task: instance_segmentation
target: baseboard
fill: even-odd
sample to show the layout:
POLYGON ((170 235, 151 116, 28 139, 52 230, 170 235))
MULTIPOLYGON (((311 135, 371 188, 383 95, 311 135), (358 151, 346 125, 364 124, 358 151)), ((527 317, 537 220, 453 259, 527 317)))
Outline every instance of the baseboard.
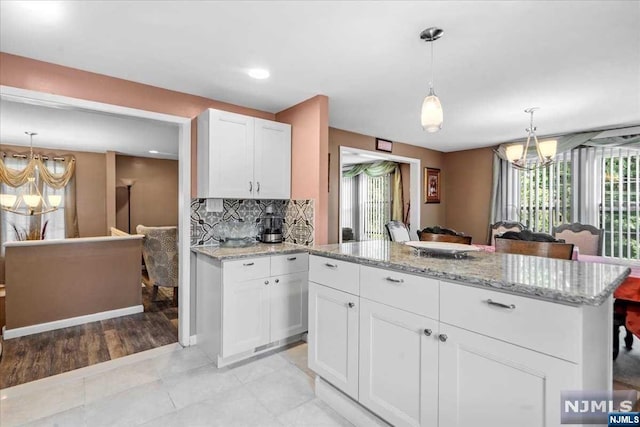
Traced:
POLYGON ((361 427, 379 426, 389 427, 390 425, 349 397, 318 376, 316 376, 315 383, 315 392, 317 397, 329 405, 335 411, 341 415, 354 425, 361 427))
POLYGON ((137 305, 124 308, 107 311, 49 322, 11 329, 3 328, 3 339, 7 340, 23 336, 54 330, 112 318, 144 312, 143 305, 137 305))
POLYGON ((189 338, 189 346, 192 346, 197 344, 197 335, 191 335, 189 338))
POLYGON ((279 349, 293 343, 302 341, 301 338, 301 334, 297 334, 292 336, 260 347, 243 353, 237 354, 223 358, 219 354, 214 361, 216 367, 221 368, 265 353, 279 349))

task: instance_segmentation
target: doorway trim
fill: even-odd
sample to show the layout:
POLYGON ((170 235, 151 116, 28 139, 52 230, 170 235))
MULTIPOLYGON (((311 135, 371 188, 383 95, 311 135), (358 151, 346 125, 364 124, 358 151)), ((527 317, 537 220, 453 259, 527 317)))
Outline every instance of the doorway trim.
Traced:
POLYGON ((407 157, 361 149, 345 146, 340 146, 339 171, 339 182, 338 219, 338 231, 339 243, 342 243, 342 235, 341 230, 342 220, 340 212, 341 203, 340 196, 343 190, 342 186, 343 152, 351 152, 360 154, 373 155, 382 159, 410 164, 410 187, 409 192, 411 201, 409 218, 410 222, 410 233, 417 233, 420 229, 421 207, 421 185, 420 181, 421 163, 421 159, 407 157))
POLYGON ((71 97, 0 85, 0 95, 26 100, 33 100, 43 105, 50 104, 71 106, 75 108, 133 117, 157 120, 178 125, 178 175, 179 179, 178 188, 178 234, 179 256, 178 341, 184 347, 189 346, 191 342, 191 328, 190 321, 191 317, 190 242, 191 167, 191 118, 171 115, 71 97))

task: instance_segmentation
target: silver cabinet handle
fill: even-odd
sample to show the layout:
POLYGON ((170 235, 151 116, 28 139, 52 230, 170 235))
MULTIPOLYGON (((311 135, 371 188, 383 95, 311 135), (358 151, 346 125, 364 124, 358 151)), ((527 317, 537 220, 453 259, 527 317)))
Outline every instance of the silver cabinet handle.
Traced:
POLYGON ((423 333, 427 336, 431 336, 432 334, 432 330, 430 329, 424 329, 423 333))
POLYGON ((275 283, 279 283, 280 282, 279 279, 275 279, 275 283))
POLYGON ((352 302, 349 302, 348 305, 349 308, 352 308, 356 305, 352 302))
POLYGON ((402 279, 397 279, 390 277, 386 277, 386 280, 390 282, 397 283, 404 283, 404 280, 402 279))
POLYGON ((251 262, 247 263, 243 263, 243 266, 253 266, 254 264, 254 262, 251 262))
POLYGON ((268 279, 267 281, 266 279, 264 282, 265 285, 268 285, 269 283, 268 279))
POLYGON ((326 266, 330 268, 336 268, 339 266, 335 265, 337 264, 325 263, 325 267, 326 266))
POLYGON ((449 337, 445 334, 439 334, 439 336, 438 337, 441 342, 446 342, 448 338, 449 337))
POLYGON ((293 261, 297 259, 297 257, 293 256, 295 257, 288 257, 287 260, 289 261, 293 261))
POLYGON ((486 302, 487 304, 503 308, 511 310, 515 309, 517 307, 513 304, 506 304, 494 301, 490 300, 492 299, 487 299, 486 302))
POLYGON ((260 181, 256 182, 256 192, 259 193, 260 191, 260 182, 258 182, 260 181))
POLYGON ((250 193, 253 192, 253 184, 250 180, 249 182, 249 191, 250 193))

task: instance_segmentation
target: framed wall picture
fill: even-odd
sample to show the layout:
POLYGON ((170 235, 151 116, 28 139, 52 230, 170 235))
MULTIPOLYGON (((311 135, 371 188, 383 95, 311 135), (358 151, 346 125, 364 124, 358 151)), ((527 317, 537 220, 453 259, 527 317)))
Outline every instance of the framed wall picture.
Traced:
POLYGON ((441 173, 440 169, 426 167, 424 170, 424 183, 425 203, 440 203, 441 197, 441 173))
POLYGON ((392 150, 393 142, 391 141, 378 138, 376 138, 376 150, 388 152, 392 152, 392 150))

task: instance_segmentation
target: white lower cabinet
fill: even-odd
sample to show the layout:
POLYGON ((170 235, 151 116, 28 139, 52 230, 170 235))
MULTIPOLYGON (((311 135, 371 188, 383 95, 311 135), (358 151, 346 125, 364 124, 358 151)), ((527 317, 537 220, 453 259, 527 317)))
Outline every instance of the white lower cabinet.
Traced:
POLYGON ((395 426, 436 426, 438 419, 438 347, 437 334, 438 322, 431 319, 361 298, 360 305, 359 402, 395 426))
POLYGON ((269 278, 260 278, 237 283, 228 281, 223 284, 223 312, 222 357, 226 357, 252 349, 269 343, 270 333, 269 323, 270 319, 269 278))
POLYGON ((560 391, 574 389, 578 378, 578 366, 572 363, 449 325, 441 324, 439 350, 439 427, 487 426, 496 427, 532 427, 555 426, 560 425, 560 391))
POLYGON ((308 276, 307 272, 278 276, 270 278, 269 293, 269 301, 270 314, 269 318, 270 330, 270 335, 269 342, 277 341, 306 331, 308 327, 308 276))
POLYGON ((308 329, 308 256, 305 252, 293 254, 266 256, 221 262, 205 255, 198 255, 196 260, 197 276, 196 314, 197 318, 197 343, 215 362, 219 368, 285 344, 308 329))
POLYGON ((359 298, 351 294, 314 283, 309 283, 309 304, 308 367, 352 398, 358 399, 358 350, 359 298))

